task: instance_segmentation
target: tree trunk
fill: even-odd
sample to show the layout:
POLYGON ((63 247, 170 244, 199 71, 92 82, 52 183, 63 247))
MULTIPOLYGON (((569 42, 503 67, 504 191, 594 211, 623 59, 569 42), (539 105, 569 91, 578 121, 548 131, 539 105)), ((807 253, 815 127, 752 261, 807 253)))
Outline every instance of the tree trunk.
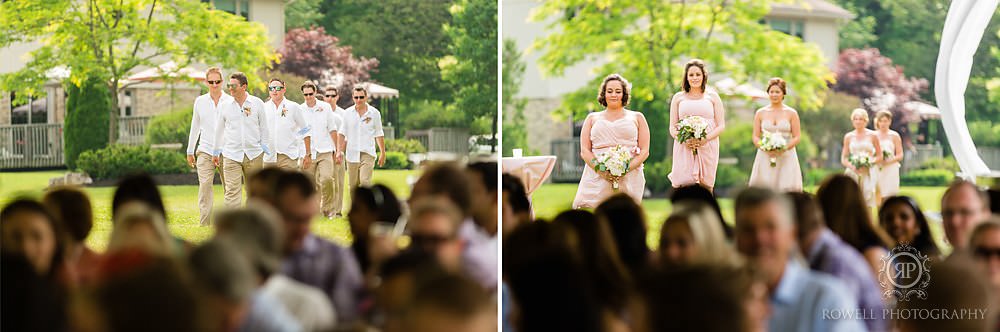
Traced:
POLYGON ((112 102, 109 119, 109 145, 116 144, 118 137, 118 115, 120 111, 118 105, 119 105, 118 88, 118 79, 113 79, 109 88, 112 102))

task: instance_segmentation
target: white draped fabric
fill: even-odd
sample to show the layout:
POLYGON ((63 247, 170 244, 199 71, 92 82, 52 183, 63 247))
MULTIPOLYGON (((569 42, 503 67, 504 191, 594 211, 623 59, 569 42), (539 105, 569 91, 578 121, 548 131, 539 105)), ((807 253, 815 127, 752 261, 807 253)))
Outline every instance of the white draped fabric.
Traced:
POLYGON ((935 93, 941 113, 942 123, 955 157, 961 169, 962 176, 968 178, 989 174, 990 170, 979 155, 969 132, 965 119, 965 106, 964 97, 973 62, 973 58, 988 24, 1000 0, 953 0, 944 25, 936 68, 935 93))

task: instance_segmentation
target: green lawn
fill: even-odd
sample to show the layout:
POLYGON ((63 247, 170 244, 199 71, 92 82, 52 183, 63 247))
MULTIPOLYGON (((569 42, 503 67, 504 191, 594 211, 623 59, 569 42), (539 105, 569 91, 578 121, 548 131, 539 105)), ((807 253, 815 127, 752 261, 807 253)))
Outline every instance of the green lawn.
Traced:
MULTIPOLYGON (((552 219, 560 212, 570 209, 577 189, 577 184, 567 183, 547 183, 533 193, 532 198, 537 218, 552 219)), ((643 199, 642 205, 646 213, 648 229, 647 241, 651 248, 657 248, 660 232, 660 226, 669 214, 671 210, 669 199, 664 198, 643 199)), ((925 213, 940 211, 940 198, 946 187, 901 187, 901 194, 913 197, 918 202, 925 213)), ((944 234, 939 220, 930 218, 929 223, 933 234, 939 245, 947 252, 951 249, 943 242, 944 234)), ((733 200, 729 198, 723 198, 719 200, 724 217, 730 224, 733 220, 733 200)), ((815 192, 816 187, 806 187, 806 191, 815 192)))
MULTIPOLYGON (((175 236, 197 243, 201 242, 211 237, 213 233, 213 228, 199 226, 199 211, 197 205, 197 186, 159 186, 167 210, 168 228, 175 236)), ((4 204, 15 197, 25 195, 40 197, 47 186, 50 178, 63 175, 66 171, 45 171, 41 172, 8 172, 0 173, 0 203, 4 204)), ((111 232, 110 209, 114 187, 89 187, 84 190, 89 194, 94 207, 95 225, 87 241, 88 245, 97 250, 104 250, 111 232)), ((321 236, 345 245, 350 243, 351 237, 347 220, 342 217, 331 221, 321 217, 316 217, 312 226, 312 231, 321 236)), ((407 197, 410 191, 408 177, 416 177, 419 171, 403 170, 376 170, 372 182, 387 185, 401 198, 407 197)), ((215 185, 215 201, 216 208, 221 208, 223 190, 221 185, 215 185)), ((349 205, 349 197, 345 202, 345 210, 349 205)))

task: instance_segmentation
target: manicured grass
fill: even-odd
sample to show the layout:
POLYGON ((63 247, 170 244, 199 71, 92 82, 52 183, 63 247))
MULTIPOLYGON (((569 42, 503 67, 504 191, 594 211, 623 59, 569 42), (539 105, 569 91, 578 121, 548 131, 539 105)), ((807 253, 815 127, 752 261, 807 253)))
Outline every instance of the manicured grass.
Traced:
MULTIPOLYGON (((159 186, 167 211, 167 221, 170 232, 176 236, 195 243, 201 243, 213 235, 213 227, 200 227, 199 210, 197 206, 197 186, 188 185, 184 186, 159 186)), ((0 204, 4 204, 13 198, 24 195, 41 198, 50 178, 63 175, 66 171, 45 171, 43 172, 10 172, 0 173, 0 204)), ((94 208, 95 225, 87 240, 88 245, 96 250, 102 250, 106 247, 112 227, 111 220, 111 203, 115 188, 111 187, 89 187, 84 189, 89 195, 94 208)), ((415 180, 420 172, 408 170, 376 170, 372 182, 387 185, 402 199, 409 196, 411 182, 415 180)), ((339 243, 347 245, 351 240, 348 222, 344 217, 330 220, 317 216, 313 222, 312 229, 314 233, 339 243)), ((223 187, 217 184, 214 188, 214 202, 217 210, 222 207, 223 197, 223 187)), ((345 211, 350 207, 350 198, 345 200, 345 211)))
MULTIPOLYGON (((544 185, 533 193, 532 198, 534 208, 537 218, 550 220, 563 211, 570 209, 577 189, 577 184, 567 183, 550 183, 544 185)), ((946 187, 902 187, 901 194, 913 197, 928 216, 931 230, 938 244, 947 252, 951 248, 943 241, 944 235, 939 218, 940 204, 940 198, 946 187)), ((646 214, 648 230, 647 242, 651 248, 658 248, 660 226, 670 213, 671 207, 669 200, 665 198, 648 198, 643 200, 642 205, 646 214)), ((728 223, 733 224, 733 198, 721 198, 719 201, 724 217, 728 223)), ((805 191, 815 193, 816 187, 806 187, 805 191)), ((876 217, 873 210, 873 221, 877 222, 876 217)))

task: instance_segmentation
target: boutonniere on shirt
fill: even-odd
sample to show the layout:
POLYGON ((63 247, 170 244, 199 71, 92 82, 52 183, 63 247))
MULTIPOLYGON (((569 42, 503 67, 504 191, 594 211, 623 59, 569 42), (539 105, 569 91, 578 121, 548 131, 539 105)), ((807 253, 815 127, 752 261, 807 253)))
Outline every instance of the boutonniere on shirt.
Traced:
POLYGON ((366 124, 370 122, 372 119, 371 117, 367 117, 363 119, 363 122, 367 123, 366 124))
POLYGON ((244 106, 243 108, 243 112, 248 118, 251 114, 251 108, 248 106, 244 106))
POLYGON ((285 117, 288 110, 287 108, 283 108, 280 115, 282 116, 280 117, 285 117))

